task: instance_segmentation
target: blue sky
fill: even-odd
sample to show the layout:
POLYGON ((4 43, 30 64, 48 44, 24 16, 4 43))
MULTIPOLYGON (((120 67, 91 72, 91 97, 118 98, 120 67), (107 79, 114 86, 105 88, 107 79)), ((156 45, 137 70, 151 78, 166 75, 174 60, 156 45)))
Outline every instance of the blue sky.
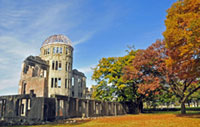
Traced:
POLYGON ((166 14, 166 10, 177 0, 50 0, 0 0, 0 80, 0 95, 16 94, 18 91, 18 84, 20 76, 22 62, 28 55, 39 55, 42 42, 51 35, 58 34, 64 34, 70 38, 74 47, 74 60, 73 67, 85 73, 87 77, 87 86, 90 86, 95 83, 91 78, 92 72, 91 67, 94 67, 102 57, 107 57, 122 56, 126 54, 127 45, 134 45, 138 49, 142 49, 146 48, 158 39, 162 39, 162 33, 165 29, 164 22, 166 14))

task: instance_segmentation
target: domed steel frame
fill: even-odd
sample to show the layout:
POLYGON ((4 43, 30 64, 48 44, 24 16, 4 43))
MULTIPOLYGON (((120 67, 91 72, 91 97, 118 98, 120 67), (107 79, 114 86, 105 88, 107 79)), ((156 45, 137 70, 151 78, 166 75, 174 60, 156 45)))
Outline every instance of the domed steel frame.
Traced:
POLYGON ((67 36, 60 34, 58 35, 53 35, 49 37, 43 42, 42 46, 49 44, 62 43, 69 45, 72 45, 70 40, 67 36))

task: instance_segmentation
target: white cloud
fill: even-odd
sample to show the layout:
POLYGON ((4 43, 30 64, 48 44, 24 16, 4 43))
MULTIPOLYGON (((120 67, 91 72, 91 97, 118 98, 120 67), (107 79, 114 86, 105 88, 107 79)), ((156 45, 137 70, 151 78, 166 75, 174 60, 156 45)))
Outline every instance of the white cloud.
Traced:
POLYGON ((16 69, 14 66, 11 66, 7 65, 11 68, 10 69, 8 69, 12 71, 10 72, 3 73, 6 75, 4 77, 3 74, 0 78, 0 95, 6 95, 13 94, 17 94, 18 90, 18 85, 20 77, 20 73, 19 71, 21 68, 16 69), (12 68, 14 69, 11 69, 12 68))
POLYGON ((15 75, 17 76, 9 77, 8 79, 4 79, 0 80, 0 91, 1 91, 7 88, 12 87, 18 87, 19 78, 17 74, 15 75))
MULTIPOLYGON (((30 45, 26 43, 24 43, 21 41, 20 41, 14 37, 8 36, 0 36, 0 46, 1 44, 0 49, 1 53, 5 53, 5 55, 9 53, 10 55, 11 53, 13 57, 14 56, 25 58, 27 55, 28 54, 35 54, 36 52, 36 51, 33 45, 30 45)), ((6 58, 0 58, 3 59, 8 59, 6 58)))
POLYGON ((10 29, 16 26, 16 25, 20 25, 23 21, 28 20, 26 19, 28 18, 23 16, 29 15, 29 11, 28 10, 20 9, 15 9, 11 8, 7 7, 9 8, 1 8, 0 11, 3 13, 0 13, 0 26, 7 29, 10 29))
POLYGON ((76 41, 72 42, 72 43, 74 46, 87 41, 91 38, 92 38, 92 36, 96 33, 94 32, 90 32, 86 34, 83 36, 83 37, 76 41))
POLYGON ((18 84, 20 77, 21 66, 22 62, 28 55, 32 54, 36 54, 36 51, 33 45, 25 43, 21 41, 14 37, 10 36, 0 36, 0 64, 1 62, 0 70, 1 68, 0 77, 0 95, 7 94, 12 94, 16 92, 17 92, 18 84), (17 90, 12 90, 15 89, 17 90), (11 89, 8 89, 9 88, 11 89))
POLYGON ((0 53, 0 63, 7 62, 8 60, 9 59, 2 56, 1 55, 0 53))
POLYGON ((79 68, 78 70, 84 73, 89 73, 93 72, 92 68, 93 68, 97 65, 90 65, 90 66, 79 68))

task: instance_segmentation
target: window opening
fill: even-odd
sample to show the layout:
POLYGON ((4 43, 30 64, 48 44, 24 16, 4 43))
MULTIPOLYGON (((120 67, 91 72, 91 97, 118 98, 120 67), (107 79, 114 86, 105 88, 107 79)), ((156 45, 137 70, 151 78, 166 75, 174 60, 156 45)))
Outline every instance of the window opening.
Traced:
POLYGON ((54 46, 53 50, 53 54, 57 53, 56 52, 56 48, 54 46))
POLYGON ((65 88, 67 88, 68 79, 65 79, 65 88))
POLYGON ((24 114, 24 104, 21 104, 21 114, 24 114))
POLYGON ((27 83, 23 82, 23 93, 21 94, 26 94, 26 84, 27 83))
POLYGON ((57 47, 56 53, 59 53, 59 47, 57 47))
POLYGON ((31 101, 32 100, 28 99, 28 110, 32 109, 31 108, 31 101))
POLYGON ((68 54, 68 48, 66 48, 66 54, 68 54))
POLYGON ((66 61, 66 71, 68 71, 68 63, 66 61))
POLYGON ((50 48, 48 48, 47 53, 48 54, 50 54, 50 48))
POLYGON ((62 55, 62 47, 60 47, 60 52, 62 55))
POLYGON ((71 82, 70 78, 69 80, 68 78, 68 83, 67 88, 69 89, 71 82))
POLYGON ((59 63, 58 70, 62 70, 61 61, 59 63))
POLYGON ((58 61, 56 61, 56 65, 55 70, 58 70, 58 61))
POLYGON ((72 77, 72 86, 74 86, 74 77, 72 77))
POLYGON ((56 62, 52 61, 52 70, 54 70, 55 63, 56 62))
POLYGON ((51 78, 51 88, 53 88, 54 84, 54 78, 51 78))
POLYGON ((69 62, 68 67, 68 71, 72 70, 69 68, 71 68, 71 64, 69 62))
POLYGON ((34 68, 32 73, 32 77, 34 77, 38 76, 39 67, 38 66, 34 66, 36 67, 34 68))
POLYGON ((55 78, 55 88, 57 88, 57 78, 55 78))
POLYGON ((58 88, 61 88, 61 78, 58 78, 58 88))
POLYGON ((60 108, 62 108, 63 110, 64 106, 64 100, 60 100, 60 108))

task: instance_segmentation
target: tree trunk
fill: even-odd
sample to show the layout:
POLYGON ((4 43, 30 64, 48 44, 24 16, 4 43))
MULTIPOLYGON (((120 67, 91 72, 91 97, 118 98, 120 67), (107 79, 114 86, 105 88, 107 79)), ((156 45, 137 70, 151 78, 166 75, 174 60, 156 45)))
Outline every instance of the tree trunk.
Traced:
POLYGON ((188 101, 188 107, 190 107, 190 101, 188 101))
POLYGON ((140 113, 143 113, 143 102, 141 100, 139 106, 140 113))
POLYGON ((136 102, 127 102, 126 105, 128 107, 128 111, 126 111, 130 114, 138 114, 142 111, 140 111, 140 107, 138 103, 136 102))
POLYGON ((134 107, 132 112, 134 113, 132 114, 138 114, 143 112, 143 105, 142 98, 139 98, 134 102, 134 106, 132 107, 134 107))
POLYGON ((181 102, 181 114, 186 114, 185 102, 181 102))
POLYGON ((135 106, 135 108, 133 112, 134 114, 138 114, 142 111, 140 111, 140 107, 137 103, 135 106))

